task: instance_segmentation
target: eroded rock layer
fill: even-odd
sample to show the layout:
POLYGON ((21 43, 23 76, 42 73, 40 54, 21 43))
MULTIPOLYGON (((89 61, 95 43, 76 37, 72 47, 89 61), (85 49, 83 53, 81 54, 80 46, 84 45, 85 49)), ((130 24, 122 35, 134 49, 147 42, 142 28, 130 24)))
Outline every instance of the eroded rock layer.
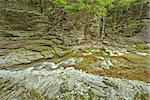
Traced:
POLYGON ((91 99, 98 100, 106 100, 104 99, 112 100, 116 100, 120 99, 131 100, 135 99, 138 100, 148 100, 148 98, 150 94, 150 84, 138 81, 133 81, 124 79, 120 79, 107 77, 97 76, 90 74, 88 74, 84 72, 78 71, 71 67, 66 69, 49 70, 49 71, 43 68, 41 69, 37 69, 35 68, 41 66, 36 66, 36 67, 32 67, 24 69, 12 70, 14 71, 8 70, 0 70, 0 96, 2 100, 7 100, 5 99, 11 100, 13 99, 18 100, 22 99, 27 100, 39 99, 40 100, 48 100, 52 99, 61 100, 67 99, 69 100, 73 99, 82 100, 87 100, 91 99))

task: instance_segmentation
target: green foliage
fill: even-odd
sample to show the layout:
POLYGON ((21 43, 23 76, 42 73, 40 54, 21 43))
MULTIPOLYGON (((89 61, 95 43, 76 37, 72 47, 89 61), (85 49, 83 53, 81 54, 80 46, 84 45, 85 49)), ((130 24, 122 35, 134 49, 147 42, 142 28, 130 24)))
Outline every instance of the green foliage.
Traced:
POLYGON ((52 1, 56 4, 62 5, 66 5, 67 3, 67 1, 65 0, 54 0, 52 1))
MULTIPOLYGON (((129 34, 132 35, 133 35, 139 31, 143 26, 143 17, 146 11, 147 10, 143 10, 147 7, 143 3, 147 1, 145 0, 52 0, 54 4, 56 4, 62 6, 67 10, 74 13, 78 12, 82 12, 81 13, 82 18, 86 19, 87 25, 90 20, 87 19, 93 18, 91 16, 90 18, 90 13, 93 17, 93 13, 95 14, 94 16, 97 15, 100 19, 102 22, 104 17, 106 21, 106 24, 104 21, 103 25, 100 25, 100 27, 105 26, 104 28, 105 28, 104 30, 106 34, 113 33, 123 33, 125 36, 129 34)), ((101 24, 103 23, 98 23, 101 24)))
POLYGON ((54 0, 52 1, 56 4, 63 5, 67 10, 75 12, 75 11, 86 10, 92 12, 93 12, 98 15, 101 16, 105 16, 107 15, 107 11, 112 9, 117 6, 128 6, 133 2, 136 0, 114 0, 116 1, 112 0, 95 0, 91 1, 83 0, 77 0, 74 2, 72 2, 68 0, 54 0))
POLYGON ((150 49, 148 45, 144 43, 140 43, 136 45, 136 49, 141 50, 146 50, 150 49))
POLYGON ((107 21, 106 29, 107 33, 114 33, 118 34, 119 33, 123 35, 124 36, 132 36, 139 32, 144 25, 143 19, 146 15, 149 8, 148 8, 145 0, 115 0, 117 1, 113 4, 113 8, 108 10, 107 21))
MULTIPOLYGON (((136 0, 116 0, 119 2, 117 2, 119 7, 119 5, 122 6, 130 6, 131 3, 135 1, 136 0)), ((143 0, 141 0, 141 1, 142 1, 143 0)))
POLYGON ((88 2, 85 0, 79 0, 75 2, 69 2, 66 0, 54 0, 54 3, 62 5, 62 3, 67 10, 75 12, 75 11, 86 10, 94 12, 100 14, 104 13, 104 11, 105 11, 103 6, 103 2, 99 2, 102 0, 97 0, 94 2, 88 2))

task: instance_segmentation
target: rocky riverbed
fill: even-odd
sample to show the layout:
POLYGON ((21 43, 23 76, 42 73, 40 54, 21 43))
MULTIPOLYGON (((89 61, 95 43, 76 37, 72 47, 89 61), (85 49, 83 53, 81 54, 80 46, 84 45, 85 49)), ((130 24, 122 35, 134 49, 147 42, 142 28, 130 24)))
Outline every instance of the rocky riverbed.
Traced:
MULTIPOLYGON (((49 24, 47 16, 36 11, 20 10, 10 9, 8 5, 8 9, 4 7, 1 11, 0 22, 0 100, 149 100, 150 96, 150 49, 148 25, 143 29, 144 31, 134 37, 128 37, 112 34, 107 34, 107 38, 105 38, 101 41, 92 39, 91 41, 87 41, 83 35, 83 29, 84 25, 78 26, 78 22, 76 23, 79 28, 75 29, 71 26, 74 23, 69 19, 68 23, 64 22, 62 23, 61 18, 65 19, 61 16, 53 16, 49 24), (50 24, 51 22, 51 29, 47 30, 50 24), (58 18, 61 23, 57 22, 57 17, 58 18), (73 28, 71 31, 70 28, 73 28)), ((92 23, 94 24, 92 30, 95 31, 94 26, 100 23, 95 23, 95 25, 93 20, 92 23)), ((13 2, 12 1, 13 7, 19 7, 13 2)), ((58 15, 57 11, 54 15, 58 15)))
MULTIPOLYGON (((5 47, 5 51, 10 51, 7 53, 3 52, 0 58, 0 86, 1 90, 0 96, 2 100, 49 100, 53 99, 60 100, 90 100, 88 99, 95 100, 117 100, 121 99, 130 100, 148 100, 150 94, 149 73, 149 64, 150 55, 147 50, 142 51, 137 49, 133 50, 124 48, 114 48, 113 46, 104 44, 98 46, 96 45, 82 45, 67 47, 58 45, 54 47, 44 44, 45 43, 41 40, 37 40, 44 43, 42 45, 36 41, 36 44, 28 44, 31 40, 27 40, 27 45, 23 47, 11 50, 5 47)), ((7 46, 9 43, 7 41, 7 46)), ((1 48, 2 51, 4 48, 1 48)))

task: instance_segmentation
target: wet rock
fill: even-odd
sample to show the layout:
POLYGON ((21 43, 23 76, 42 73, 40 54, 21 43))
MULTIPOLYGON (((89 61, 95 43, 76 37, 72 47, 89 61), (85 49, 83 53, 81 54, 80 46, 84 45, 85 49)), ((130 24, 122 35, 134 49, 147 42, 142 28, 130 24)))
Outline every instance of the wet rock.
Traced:
POLYGON ((150 53, 140 52, 136 52, 137 55, 148 56, 150 56, 150 53))
MULTIPOLYGON (((34 69, 41 70, 42 69, 53 70, 58 68, 63 69, 63 66, 72 66, 77 64, 81 62, 82 62, 83 58, 72 58, 64 61, 58 62, 60 63, 46 62, 40 62, 33 65, 32 67, 34 67, 34 69)), ((71 69, 73 67, 67 67, 71 69)))
POLYGON ((79 58, 73 58, 63 61, 60 62, 56 65, 60 66, 64 66, 62 65, 69 66, 75 65, 82 62, 83 60, 83 58, 81 57, 79 58))
POLYGON ((55 69, 59 67, 58 65, 52 62, 41 62, 39 63, 38 63, 33 66, 35 69, 40 69, 38 70, 42 69, 45 69, 50 70, 55 69))
POLYGON ((73 58, 69 59, 65 61, 60 62, 59 65, 75 65, 75 60, 76 59, 73 58))

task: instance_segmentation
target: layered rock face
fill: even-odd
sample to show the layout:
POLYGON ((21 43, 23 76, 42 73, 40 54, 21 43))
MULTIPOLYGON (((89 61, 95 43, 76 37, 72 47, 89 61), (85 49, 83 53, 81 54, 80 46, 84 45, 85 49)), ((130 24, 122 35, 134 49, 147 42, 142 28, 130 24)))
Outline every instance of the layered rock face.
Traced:
POLYGON ((70 100, 74 99, 81 100, 87 100, 91 99, 98 100, 106 100, 104 99, 113 100, 123 99, 126 100, 131 100, 135 99, 142 100, 148 100, 150 92, 150 88, 149 83, 145 83, 138 81, 134 81, 123 79, 111 78, 107 77, 97 76, 83 72, 75 70, 74 68, 61 69, 53 70, 47 70, 39 67, 42 67, 40 66, 35 66, 37 67, 32 67, 24 69, 12 70, 14 71, 8 70, 0 70, 0 83, 1 93, 0 95, 1 99, 6 100, 6 99, 11 100, 13 99, 18 100, 22 99, 27 100, 39 99, 42 100, 52 100, 50 99, 57 100, 67 99, 70 100))
POLYGON ((31 11, 21 11, 23 10, 17 11, 9 9, 2 9, 1 11, 1 15, 0 19, 1 23, 1 31, 2 29, 5 30, 20 30, 33 31, 37 31, 45 27, 46 27, 47 19, 46 21, 46 16, 42 16, 40 13, 36 13, 31 11))

